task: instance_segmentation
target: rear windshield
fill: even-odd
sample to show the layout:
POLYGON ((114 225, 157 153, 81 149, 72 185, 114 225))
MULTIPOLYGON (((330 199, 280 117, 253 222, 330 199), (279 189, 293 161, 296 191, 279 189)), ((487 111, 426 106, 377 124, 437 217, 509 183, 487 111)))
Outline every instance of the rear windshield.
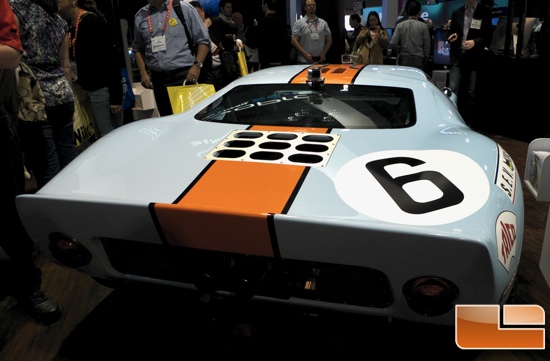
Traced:
POLYGON ((410 89, 393 87, 354 85, 343 85, 327 84, 320 90, 313 90, 306 84, 263 84, 259 85, 244 85, 236 87, 196 114, 195 118, 204 121, 252 125, 291 126, 360 129, 402 128, 412 126, 416 121, 416 116, 413 93, 410 89))

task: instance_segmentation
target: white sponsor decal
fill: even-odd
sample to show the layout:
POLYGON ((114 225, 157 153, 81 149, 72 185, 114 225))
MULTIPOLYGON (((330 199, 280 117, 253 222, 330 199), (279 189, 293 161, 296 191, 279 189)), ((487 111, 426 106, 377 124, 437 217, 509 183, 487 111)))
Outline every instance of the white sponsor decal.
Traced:
POLYGON ((508 272, 509 272, 511 260, 516 254, 517 243, 516 224, 516 215, 507 211, 500 214, 496 223, 496 238, 498 259, 508 272))
POLYGON ((500 145, 498 146, 499 152, 499 164, 496 175, 495 182, 501 189, 509 198, 512 203, 516 202, 515 201, 516 183, 516 172, 515 165, 512 159, 504 149, 500 145))
POLYGON ((487 201, 490 191, 490 183, 482 168, 471 159, 459 153, 445 150, 395 150, 367 154, 353 160, 344 165, 336 175, 335 184, 338 194, 344 201, 358 212, 380 220, 399 224, 420 225, 436 225, 450 223, 465 218, 479 210, 487 201))

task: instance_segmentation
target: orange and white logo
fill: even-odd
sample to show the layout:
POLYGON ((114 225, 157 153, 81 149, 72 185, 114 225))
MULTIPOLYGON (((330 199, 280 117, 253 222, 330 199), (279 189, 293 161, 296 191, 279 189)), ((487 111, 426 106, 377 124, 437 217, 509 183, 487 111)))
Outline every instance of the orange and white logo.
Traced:
POLYGON ((532 327, 538 325, 545 326, 545 311, 540 305, 503 305, 502 325, 501 326, 500 305, 455 305, 455 341, 458 347, 465 349, 545 349, 545 329, 532 327))

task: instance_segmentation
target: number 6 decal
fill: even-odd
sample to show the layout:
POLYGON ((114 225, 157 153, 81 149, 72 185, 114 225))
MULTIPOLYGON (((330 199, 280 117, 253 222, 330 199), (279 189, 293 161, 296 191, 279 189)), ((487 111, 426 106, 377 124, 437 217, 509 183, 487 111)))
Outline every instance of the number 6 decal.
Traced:
POLYGON ((470 158, 457 152, 442 150, 393 150, 366 154, 356 158, 343 165, 337 173, 334 182, 338 195, 350 207, 361 214, 380 220, 399 224, 422 225, 437 225, 449 223, 465 218, 479 210, 487 201, 490 191, 489 179, 482 168, 470 158))
POLYGON ((386 166, 399 163, 406 164, 413 167, 426 163, 418 159, 403 157, 397 157, 373 161, 366 164, 366 167, 397 204, 404 212, 415 214, 423 214, 459 204, 464 198, 463 193, 441 173, 434 171, 423 171, 393 178, 385 169, 386 166), (428 202, 417 202, 404 190, 403 186, 408 183, 419 181, 424 180, 432 182, 436 187, 440 189, 443 195, 439 198, 428 202))

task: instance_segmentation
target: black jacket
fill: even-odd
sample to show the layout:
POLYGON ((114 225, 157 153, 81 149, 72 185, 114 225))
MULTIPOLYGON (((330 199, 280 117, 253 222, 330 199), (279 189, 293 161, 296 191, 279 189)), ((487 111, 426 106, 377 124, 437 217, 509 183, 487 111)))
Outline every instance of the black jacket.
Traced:
MULTIPOLYGON (((94 91, 104 87, 109 87, 110 105, 121 105, 123 96, 121 68, 118 55, 112 41, 112 35, 108 25, 105 21, 95 14, 89 12, 82 16, 79 26, 76 42, 76 60, 78 80, 78 84, 85 90, 90 91, 94 91)), ((71 60, 73 60, 73 50, 71 46, 70 53, 71 60)), ((71 29, 71 36, 74 37, 74 29, 71 29)))
POLYGON ((476 20, 481 21, 479 28, 471 27, 468 31, 466 40, 474 40, 475 44, 474 48, 463 53, 461 48, 463 37, 463 30, 465 10, 465 5, 453 11, 451 19, 451 24, 449 34, 458 34, 458 39, 451 44, 451 60, 450 64, 453 65, 456 60, 460 58, 461 64, 475 68, 480 67, 483 57, 485 47, 490 48, 493 34, 492 21, 492 16, 490 8, 482 4, 478 3, 473 16, 472 23, 476 20))
POLYGON ((290 39, 285 22, 280 17, 275 14, 269 14, 260 20, 257 29, 257 45, 260 64, 281 63, 285 64, 288 60, 290 48, 290 39))

